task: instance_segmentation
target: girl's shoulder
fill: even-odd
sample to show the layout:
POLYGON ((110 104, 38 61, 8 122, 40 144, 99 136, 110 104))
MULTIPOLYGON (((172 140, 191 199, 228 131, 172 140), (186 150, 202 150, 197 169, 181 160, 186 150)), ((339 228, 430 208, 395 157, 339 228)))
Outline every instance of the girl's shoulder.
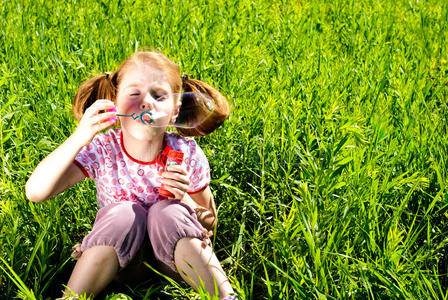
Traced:
POLYGON ((167 146, 176 151, 180 151, 184 154, 183 158, 188 172, 193 175, 192 180, 197 183, 200 177, 206 180, 210 180, 209 169, 209 165, 208 160, 205 154, 194 139, 190 137, 185 137, 173 132, 165 132, 165 141, 167 146), (204 177, 201 175, 204 171, 204 177))
POLYGON ((171 147, 172 149, 184 152, 189 151, 196 151, 196 149, 200 148, 199 146, 193 138, 189 137, 185 137, 178 134, 174 132, 166 132, 165 137, 167 145, 171 147))

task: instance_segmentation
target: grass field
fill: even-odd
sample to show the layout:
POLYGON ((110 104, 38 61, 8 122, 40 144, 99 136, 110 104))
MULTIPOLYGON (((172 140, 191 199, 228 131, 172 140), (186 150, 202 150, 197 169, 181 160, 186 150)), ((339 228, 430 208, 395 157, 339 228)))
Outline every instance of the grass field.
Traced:
MULTIPOLYGON (((448 193, 447 189, 448 141, 448 2, 415 0, 251 1, 70 1, 0 0, 0 108, 1 126, 0 153, 0 298, 46 299, 59 296, 75 262, 70 258, 71 248, 90 230, 97 210, 93 182, 85 181, 42 205, 31 203, 25 197, 24 184, 38 162, 65 140, 77 126, 71 112, 71 103, 80 83, 93 74, 114 70, 120 62, 142 46, 161 51, 180 65, 183 72, 218 87, 232 104, 233 112, 224 126, 210 136, 197 139, 209 159, 212 171, 212 187, 219 210, 220 223, 213 242, 215 250, 241 299, 448 299, 448 193)), ((184 285, 175 285, 155 274, 154 280, 139 286, 107 290, 108 298, 169 298, 178 299, 203 297, 184 285)))

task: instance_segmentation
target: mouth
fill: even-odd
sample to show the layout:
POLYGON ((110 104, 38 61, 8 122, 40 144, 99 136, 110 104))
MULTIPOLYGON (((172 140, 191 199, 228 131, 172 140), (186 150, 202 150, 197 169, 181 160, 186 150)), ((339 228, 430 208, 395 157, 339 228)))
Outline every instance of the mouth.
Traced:
POLYGON ((140 118, 139 118, 141 123, 144 124, 148 125, 152 123, 153 121, 152 116, 152 112, 148 111, 144 111, 140 114, 140 118))

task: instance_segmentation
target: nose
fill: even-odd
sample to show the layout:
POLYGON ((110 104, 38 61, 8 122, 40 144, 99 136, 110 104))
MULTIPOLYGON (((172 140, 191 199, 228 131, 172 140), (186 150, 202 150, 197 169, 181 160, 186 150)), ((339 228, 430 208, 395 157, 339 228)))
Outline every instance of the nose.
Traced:
POLYGON ((154 100, 152 96, 151 96, 149 92, 148 92, 140 105, 141 110, 153 110, 154 106, 153 107, 154 100))

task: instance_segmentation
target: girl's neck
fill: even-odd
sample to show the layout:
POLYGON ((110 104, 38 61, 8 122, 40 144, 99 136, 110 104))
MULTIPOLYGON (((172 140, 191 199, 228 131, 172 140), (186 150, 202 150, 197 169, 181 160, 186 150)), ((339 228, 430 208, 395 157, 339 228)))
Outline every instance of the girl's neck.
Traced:
POLYGON ((136 160, 143 162, 151 162, 155 161, 157 157, 162 151, 164 137, 164 133, 160 135, 153 136, 149 139, 145 140, 140 140, 136 139, 131 135, 126 134, 122 131, 123 146, 129 155, 136 160))

